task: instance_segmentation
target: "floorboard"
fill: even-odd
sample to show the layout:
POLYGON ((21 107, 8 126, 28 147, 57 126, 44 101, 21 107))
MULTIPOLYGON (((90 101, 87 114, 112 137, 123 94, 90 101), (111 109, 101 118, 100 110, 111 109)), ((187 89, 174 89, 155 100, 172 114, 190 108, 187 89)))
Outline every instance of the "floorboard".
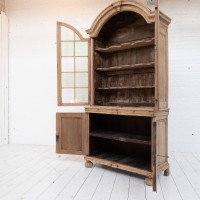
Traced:
POLYGON ((199 198, 197 194, 186 176, 184 170, 183 170, 178 162, 178 160, 176 160, 174 156, 174 152, 170 154, 170 162, 171 176, 172 176, 180 194, 183 200, 193 199, 194 200, 199 200, 199 198))
POLYGON ((185 157, 183 153, 173 153, 173 155, 178 164, 185 176, 187 180, 190 184, 194 191, 200 200, 200 185, 199 176, 195 169, 193 168, 191 164, 185 157))
POLYGON ((113 189, 110 197, 110 200, 115 200, 128 199, 129 197, 130 180, 130 173, 126 172, 118 171, 117 176, 116 174, 116 179, 114 183, 113 189))
POLYGON ((119 170, 99 165, 95 165, 94 167, 89 169, 84 167, 84 160, 83 156, 71 155, 59 155, 55 153, 55 147, 47 146, 21 145, 0 145, 0 200, 55 200, 186 200, 190 199, 195 200, 200 200, 200 184, 199 180, 200 172, 200 153, 187 153, 171 152, 169 161, 171 172, 169 177, 165 177, 162 173, 157 179, 157 193, 152 192, 152 187, 144 185, 144 178, 136 175, 119 170))
POLYGON ((76 200, 88 200, 92 199, 93 196, 103 176, 105 172, 105 169, 101 167, 95 165, 94 169, 92 171, 85 181, 80 189, 80 190, 77 191, 77 193, 73 199, 76 200))

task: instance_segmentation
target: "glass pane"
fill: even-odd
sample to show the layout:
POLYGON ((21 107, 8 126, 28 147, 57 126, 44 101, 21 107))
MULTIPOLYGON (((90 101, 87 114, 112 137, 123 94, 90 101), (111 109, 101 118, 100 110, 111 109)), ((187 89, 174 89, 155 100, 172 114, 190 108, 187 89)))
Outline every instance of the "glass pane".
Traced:
POLYGON ((61 45, 62 46, 61 53, 62 51, 61 55, 64 56, 74 56, 74 42, 62 42, 61 45))
POLYGON ((88 88, 76 88, 76 103, 87 103, 88 101, 88 88))
POLYGON ((62 89, 62 103, 75 103, 74 100, 74 89, 70 89, 72 88, 68 89, 62 89))
POLYGON ((74 32, 70 29, 66 27, 62 26, 61 29, 61 38, 62 42, 64 40, 72 40, 73 42, 74 38, 74 32))
POLYGON ((68 57, 63 57, 62 60, 62 65, 61 63, 62 68, 62 72, 74 72, 74 58, 73 57, 71 58, 72 57, 66 58, 68 57))
POLYGON ((75 56, 88 56, 88 42, 75 42, 75 56))
POLYGON ((88 73, 76 73, 76 87, 88 87, 88 73))
POLYGON ((74 73, 62 73, 62 87, 74 87, 74 73))
POLYGON ((76 71, 88 71, 88 57, 76 57, 76 71))
POLYGON ((76 34, 75 35, 75 40, 80 40, 79 36, 76 34))

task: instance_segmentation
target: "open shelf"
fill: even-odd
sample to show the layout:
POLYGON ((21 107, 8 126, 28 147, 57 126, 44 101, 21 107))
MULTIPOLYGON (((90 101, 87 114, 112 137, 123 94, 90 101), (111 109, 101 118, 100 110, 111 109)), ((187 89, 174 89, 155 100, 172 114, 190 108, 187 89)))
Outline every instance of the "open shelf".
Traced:
POLYGON ((155 62, 154 64, 154 62, 149 62, 151 63, 142 63, 131 65, 124 65, 120 66, 108 67, 98 68, 95 70, 105 72, 109 71, 107 72, 116 71, 130 70, 139 69, 145 69, 154 67, 155 62))
POLYGON ((95 50, 99 52, 105 53, 109 53, 113 52, 126 50, 136 48, 148 46, 154 45, 155 43, 155 38, 147 38, 139 40, 123 43, 118 45, 114 45, 104 48, 96 48, 95 50))
POLYGON ((104 161, 104 165, 105 163, 105 161, 110 161, 116 163, 123 164, 121 165, 126 165, 132 167, 138 168, 149 171, 151 170, 151 162, 150 162, 147 160, 140 158, 135 157, 135 156, 119 154, 107 152, 94 152, 94 153, 90 155, 96 158, 101 159, 104 161))
POLYGON ((90 136, 95 137, 107 139, 112 140, 117 140, 117 141, 133 143, 147 145, 151 145, 151 138, 147 136, 136 135, 128 133, 123 133, 107 131, 95 131, 97 132, 92 132, 91 131, 90 136))
POLYGON ((97 88, 97 90, 114 90, 129 89, 151 89, 156 87, 154 86, 136 86, 132 87, 128 86, 129 87, 109 87, 101 88, 97 88))

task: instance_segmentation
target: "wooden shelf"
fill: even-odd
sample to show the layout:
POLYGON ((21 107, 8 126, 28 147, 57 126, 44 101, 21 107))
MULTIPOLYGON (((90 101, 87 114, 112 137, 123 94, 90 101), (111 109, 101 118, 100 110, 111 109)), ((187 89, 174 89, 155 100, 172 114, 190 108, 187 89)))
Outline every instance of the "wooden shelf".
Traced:
POLYGON ((113 52, 126 50, 129 49, 137 48, 141 47, 150 46, 155 44, 155 38, 145 38, 147 39, 143 39, 130 42, 124 43, 118 45, 114 45, 109 47, 103 48, 99 48, 95 49, 96 51, 104 53, 109 53, 113 52))
POLYGON ((121 103, 111 102, 107 102, 106 104, 105 102, 103 106, 113 106, 128 107, 154 107, 155 105, 155 103, 142 102, 140 103, 125 103, 127 102, 121 103))
POLYGON ((141 63, 133 65, 126 65, 111 67, 98 68, 95 70, 104 72, 119 71, 128 70, 141 69, 145 69, 154 67, 155 63, 153 62, 149 63, 141 63))
POLYGON ((111 87, 107 88, 109 87, 103 88, 97 88, 97 90, 114 90, 129 89, 151 89, 156 87, 154 86, 138 86, 130 87, 126 86, 128 87, 111 87))
MULTIPOLYGON (((154 115, 154 107, 143 107, 145 106, 137 107, 130 107, 122 106, 124 107, 116 106, 100 106, 97 105, 93 106, 86 106, 85 109, 86 113, 91 114, 91 113, 106 114, 118 115, 137 116, 153 117, 154 115)), ((163 115, 164 113, 168 113, 169 110, 167 109, 162 112, 159 112, 160 115, 163 115)))
MULTIPOLYGON (((133 167, 149 171, 151 170, 151 162, 147 160, 141 158, 137 158, 134 156, 122 155, 106 152, 96 152, 91 155, 91 156, 98 159, 103 159, 102 160, 102 164, 108 165, 106 164, 107 162, 105 161, 109 161, 112 162, 111 166, 115 165, 115 163, 121 164, 126 166, 133 167)), ((101 164, 101 161, 99 160, 98 161, 100 162, 97 162, 101 164)), ((117 165, 118 167, 116 168, 119 168, 119 166, 117 165)), ((123 166, 122 170, 124 168, 123 166)))
POLYGON ((119 141, 123 142, 127 142, 131 143, 147 145, 151 145, 151 138, 146 136, 136 135, 126 133, 122 133, 107 131, 98 131, 96 132, 92 132, 91 131, 90 136, 95 137, 102 138, 106 139, 119 141))

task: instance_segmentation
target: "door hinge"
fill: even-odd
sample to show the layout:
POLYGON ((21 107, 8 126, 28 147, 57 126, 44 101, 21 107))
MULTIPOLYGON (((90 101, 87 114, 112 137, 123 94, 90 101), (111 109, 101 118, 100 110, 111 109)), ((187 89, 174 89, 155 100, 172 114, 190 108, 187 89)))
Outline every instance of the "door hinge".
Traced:
POLYGON ((169 158, 169 156, 157 155, 158 157, 169 158))
POLYGON ((56 133, 56 141, 59 141, 59 135, 60 134, 56 133))
POLYGON ((154 103, 158 103, 158 99, 154 99, 154 103))
POLYGON ((147 5, 155 5, 155 0, 147 0, 147 5))
POLYGON ((158 48, 158 46, 156 44, 154 47, 155 52, 157 52, 158 48))

